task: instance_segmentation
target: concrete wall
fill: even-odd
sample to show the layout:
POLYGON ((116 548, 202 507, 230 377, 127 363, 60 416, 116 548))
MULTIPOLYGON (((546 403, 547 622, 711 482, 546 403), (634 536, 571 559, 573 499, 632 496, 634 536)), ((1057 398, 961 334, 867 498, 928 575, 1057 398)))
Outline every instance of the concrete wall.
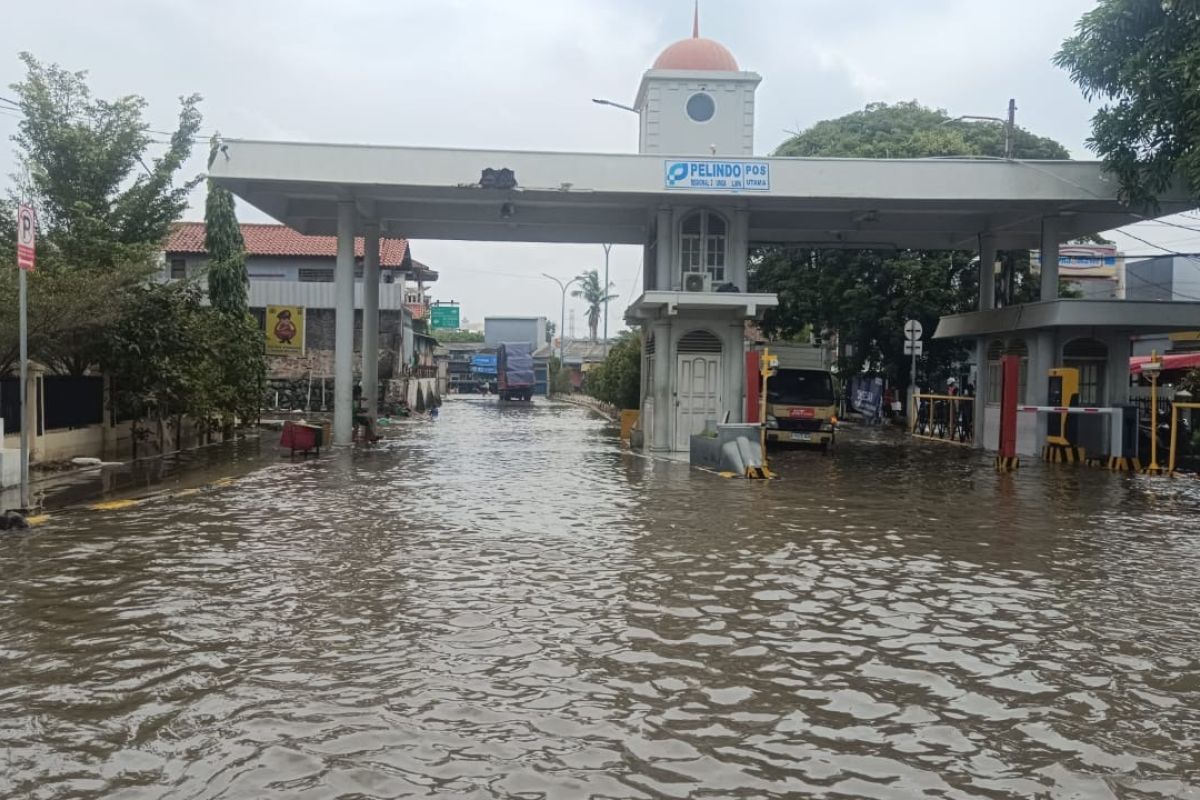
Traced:
MULTIPOLYGON (((135 452, 132 423, 127 421, 111 425, 107 423, 82 428, 46 431, 43 435, 31 437, 31 463, 44 463, 68 460, 79 457, 88 457, 114 461, 126 461, 131 459, 159 455, 183 449, 190 449, 222 438, 218 431, 202 431, 193 422, 184 419, 180 431, 171 422, 165 426, 166 442, 159 442, 155 437, 139 440, 135 452)), ((16 453, 19 446, 19 434, 4 436, 4 449, 16 453)), ((150 429, 153 434, 156 426, 150 425, 150 429)))
POLYGON ((645 77, 645 95, 640 117, 640 152, 701 156, 748 156, 753 154, 754 136, 755 94, 758 78, 738 73, 681 74, 675 71, 653 71, 645 77), (695 122, 686 113, 686 105, 691 96, 703 92, 711 96, 715 104, 715 114, 706 122, 695 122))
MULTIPOLYGON (((302 356, 268 356, 268 378, 291 379, 307 377, 310 372, 316 378, 334 376, 333 362, 335 346, 335 312, 331 309, 309 308, 305 315, 306 352, 302 356)), ((406 309, 380 311, 380 378, 386 379, 401 371, 404 365, 411 363, 411 357, 406 358, 402 355, 406 349, 405 332, 411 340, 411 316, 406 309)), ((361 362, 363 311, 356 311, 354 327, 354 373, 361 373, 361 362)))

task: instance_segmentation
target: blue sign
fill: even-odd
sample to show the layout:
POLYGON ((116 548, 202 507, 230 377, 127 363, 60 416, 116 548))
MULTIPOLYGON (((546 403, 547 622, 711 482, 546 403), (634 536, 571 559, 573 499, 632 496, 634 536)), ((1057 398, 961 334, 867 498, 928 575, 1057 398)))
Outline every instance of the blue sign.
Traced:
POLYGON ((881 377, 863 376, 852 376, 850 383, 851 394, 850 398, 852 407, 869 419, 875 419, 881 416, 883 393, 883 381, 881 377))
POLYGON ((472 372, 485 375, 495 375, 497 371, 497 356, 493 354, 478 354, 472 357, 472 372))
POLYGON ((703 159, 699 160, 676 161, 668 160, 664 162, 664 186, 668 189, 683 189, 713 191, 770 191, 770 162, 759 160, 721 160, 703 159))

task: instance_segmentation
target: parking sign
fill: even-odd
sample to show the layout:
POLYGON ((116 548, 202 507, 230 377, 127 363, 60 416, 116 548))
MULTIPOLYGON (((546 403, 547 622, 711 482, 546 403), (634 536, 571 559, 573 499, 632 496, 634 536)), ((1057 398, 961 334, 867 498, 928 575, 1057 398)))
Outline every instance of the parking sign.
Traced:
POLYGON ((23 204, 18 206, 17 217, 17 262, 20 269, 33 272, 35 264, 36 223, 33 208, 23 204))

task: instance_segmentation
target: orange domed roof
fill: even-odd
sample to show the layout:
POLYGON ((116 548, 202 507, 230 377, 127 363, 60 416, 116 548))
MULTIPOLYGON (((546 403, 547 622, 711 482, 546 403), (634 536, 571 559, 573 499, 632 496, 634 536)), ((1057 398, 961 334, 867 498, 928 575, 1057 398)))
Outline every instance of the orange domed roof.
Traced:
POLYGON ((693 37, 676 42, 664 49, 653 64, 653 69, 674 70, 738 71, 739 67, 732 53, 723 45, 711 39, 698 37, 693 37))
POLYGON ((724 46, 713 40, 700 37, 698 0, 696 0, 692 37, 675 42, 661 52, 651 69, 664 70, 729 71, 740 71, 734 55, 724 46))

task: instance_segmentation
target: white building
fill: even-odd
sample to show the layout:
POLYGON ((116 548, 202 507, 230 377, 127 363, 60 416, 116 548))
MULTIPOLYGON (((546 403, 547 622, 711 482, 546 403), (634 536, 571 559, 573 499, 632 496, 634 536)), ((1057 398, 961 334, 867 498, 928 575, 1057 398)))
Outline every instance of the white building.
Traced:
MULTIPOLYGON (((227 140, 227 155, 213 164, 213 179, 253 205, 302 233, 338 236, 338 348, 336 442, 349 444, 352 367, 353 245, 355 235, 437 239, 634 244, 644 247, 644 292, 626 311, 626 320, 644 330, 642 411, 646 445, 655 452, 687 451, 688 437, 710 419, 743 420, 745 388, 744 324, 778 303, 775 295, 747 293, 747 256, 752 243, 780 243, 814 247, 976 249, 989 267, 998 249, 1039 249, 1047 255, 1041 303, 996 309, 994 281, 981 281, 980 311, 943 320, 936 335, 972 338, 979 363, 987 364, 995 348, 1020 351, 1029 362, 1025 402, 1042 403, 1047 394, 1045 371, 1062 360, 1063 348, 1079 337, 1100 340, 1109 359, 1125 348, 1133 328, 1194 326, 1200 303, 1148 309, 1136 302, 1058 300, 1058 244, 1138 220, 1119 200, 1116 185, 1096 162, 947 159, 820 159, 753 157, 756 74, 742 69, 727 48, 694 34, 666 48, 642 78, 635 102, 640 119, 640 153, 627 155, 374 146, 227 140)), ((977 416, 977 442, 995 442, 996 413, 986 406, 977 416)), ((1184 191, 1159 198, 1163 214, 1189 207, 1184 191)), ((1038 422, 1030 418, 1021 451, 1038 452, 1038 422)), ((1111 401, 1121 400, 1123 384, 1110 372, 1111 401)), ((979 392, 988 397, 988 369, 981 369, 979 392)))

